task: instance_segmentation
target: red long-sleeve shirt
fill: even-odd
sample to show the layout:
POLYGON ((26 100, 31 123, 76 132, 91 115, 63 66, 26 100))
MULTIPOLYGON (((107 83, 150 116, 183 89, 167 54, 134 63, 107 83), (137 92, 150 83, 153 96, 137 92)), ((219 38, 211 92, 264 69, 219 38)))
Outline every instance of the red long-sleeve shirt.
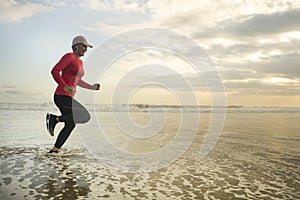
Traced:
POLYGON ((64 95, 74 97, 75 93, 75 92, 71 94, 66 92, 62 89, 66 86, 73 86, 76 92, 76 86, 78 85, 83 88, 92 89, 93 86, 87 83, 81 79, 83 77, 84 73, 84 72, 81 59, 78 59, 74 53, 66 53, 60 60, 53 68, 51 71, 51 73, 55 81, 56 81, 58 85, 55 92, 56 95, 64 95))

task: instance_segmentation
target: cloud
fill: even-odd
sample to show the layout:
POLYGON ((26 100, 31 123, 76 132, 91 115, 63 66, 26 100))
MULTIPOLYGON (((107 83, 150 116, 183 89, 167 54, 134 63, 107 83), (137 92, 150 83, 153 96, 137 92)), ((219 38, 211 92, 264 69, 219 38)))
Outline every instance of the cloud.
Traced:
POLYGON ((152 27, 152 21, 149 19, 152 17, 146 14, 148 13, 146 4, 142 1, 135 1, 115 0, 111 1, 91 0, 87 0, 79 6, 93 15, 94 15, 94 19, 100 19, 92 24, 88 24, 82 27, 85 31, 86 30, 97 33, 102 35, 111 36, 118 34, 135 29, 141 28, 152 27))
POLYGON ((142 3, 140 5, 137 1, 135 2, 128 1, 122 0, 105 1, 101 0, 86 0, 85 2, 80 4, 84 9, 96 11, 131 11, 137 12, 141 11, 142 3))
POLYGON ((300 9, 296 9, 292 7, 290 10, 284 10, 280 12, 266 13, 253 13, 250 15, 239 15, 233 18, 220 21, 215 26, 211 26, 204 30, 194 31, 192 35, 198 42, 204 46, 216 65, 221 69, 223 79, 224 79, 226 90, 230 92, 235 91, 235 94, 245 95, 246 93, 250 94, 289 95, 299 95, 297 91, 300 86, 300 69, 299 71, 300 55, 299 47, 300 41, 300 23, 298 19, 300 18, 300 9), (284 82, 280 81, 268 82, 269 77, 280 77, 290 81, 284 82))
POLYGON ((235 90, 239 92, 252 88, 252 91, 255 92, 255 90, 265 92, 269 94, 273 92, 278 94, 278 87, 281 89, 282 93, 289 93, 289 91, 297 95, 299 93, 293 88, 300 86, 299 54, 284 54, 275 56, 254 62, 250 62, 250 61, 242 63, 243 62, 242 57, 240 63, 219 63, 223 66, 221 71, 223 79, 225 83, 226 90, 229 91, 235 90), (273 78, 278 77, 280 78, 273 78))
POLYGON ((29 2, 25 2, 21 3, 14 0, 7 0, 3 1, 0 1, 0 21, 4 22, 13 23, 17 23, 21 22, 26 18, 27 18, 31 17, 37 13, 44 12, 48 11, 52 9, 51 7, 36 3, 29 2))
POLYGON ((133 30, 142 28, 146 28, 150 26, 146 23, 140 23, 128 24, 124 23, 120 24, 111 24, 100 22, 96 23, 94 25, 88 26, 83 27, 84 30, 91 31, 96 33, 103 34, 109 36, 110 36, 122 33, 133 30))
POLYGON ((248 37, 259 36, 261 37, 267 35, 273 35, 278 33, 295 31, 299 31, 300 23, 299 18, 300 20, 300 9, 293 9, 295 10, 290 10, 283 12, 279 12, 268 14, 259 14, 251 16, 242 16, 240 19, 236 19, 228 23, 223 32, 227 33, 227 35, 237 37, 248 37), (244 20, 243 17, 247 17, 244 20))
MULTIPOLYGON (((220 70, 227 91, 236 95, 262 94, 275 95, 298 95, 300 79, 299 63, 300 53, 299 49, 300 41, 300 1, 263 1, 259 0, 247 1, 239 0, 227 1, 223 0, 213 1, 204 1, 192 0, 188 3, 184 0, 147 0, 142 5, 136 2, 129 4, 121 0, 118 6, 116 1, 105 2, 93 0, 85 1, 85 8, 93 11, 101 11, 107 14, 101 21, 85 27, 87 30, 110 36, 127 31, 139 28, 152 27, 167 28, 181 33, 194 39, 200 46, 204 47, 210 57, 220 70), (120 16, 121 11, 126 14, 120 16)), ((174 88, 184 89, 182 84, 176 80, 175 74, 152 74, 160 79, 167 80, 174 88)), ((195 90, 203 90, 204 83, 196 76, 190 75, 187 79, 195 90)), ((135 81, 144 80, 144 76, 137 76, 135 81)))
POLYGON ((3 94, 14 95, 22 95, 24 94, 22 90, 21 89, 21 88, 15 86, 9 85, 2 85, 1 88, 3 94))
POLYGON ((41 97, 45 95, 43 91, 39 88, 34 87, 36 86, 22 85, 13 85, 8 84, 4 85, 0 85, 0 102, 15 102, 13 103, 21 102, 30 102, 39 101, 41 97))

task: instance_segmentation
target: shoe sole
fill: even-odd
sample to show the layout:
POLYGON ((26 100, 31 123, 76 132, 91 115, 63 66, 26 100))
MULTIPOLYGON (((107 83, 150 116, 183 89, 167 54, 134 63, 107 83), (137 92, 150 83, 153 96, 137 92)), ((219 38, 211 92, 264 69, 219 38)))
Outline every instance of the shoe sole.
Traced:
POLYGON ((46 118, 46 126, 47 130, 50 135, 51 136, 55 136, 53 135, 55 134, 51 133, 50 128, 50 115, 51 114, 47 113, 46 118))

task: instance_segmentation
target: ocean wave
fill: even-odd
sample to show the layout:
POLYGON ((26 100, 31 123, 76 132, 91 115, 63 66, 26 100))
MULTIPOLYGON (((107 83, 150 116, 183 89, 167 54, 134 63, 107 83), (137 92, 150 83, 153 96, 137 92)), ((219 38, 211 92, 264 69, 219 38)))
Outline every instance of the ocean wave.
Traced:
MULTIPOLYGON (((120 105, 100 104, 89 104, 85 107, 90 111, 101 112, 167 112, 176 113, 180 112, 187 113, 210 113, 215 112, 238 113, 300 113, 300 107, 278 107, 258 106, 254 107, 236 106, 219 107, 203 106, 178 105, 159 105, 137 104, 129 104, 131 105, 124 104, 120 105)), ((51 111, 56 109, 55 105, 52 103, 0 103, 0 110, 28 110, 51 111)))

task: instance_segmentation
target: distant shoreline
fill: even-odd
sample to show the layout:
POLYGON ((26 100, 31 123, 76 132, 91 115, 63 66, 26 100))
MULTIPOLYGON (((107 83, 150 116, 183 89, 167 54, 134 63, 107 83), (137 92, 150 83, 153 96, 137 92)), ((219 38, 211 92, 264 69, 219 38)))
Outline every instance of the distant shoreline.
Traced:
MULTIPOLYGON (((88 105, 107 106, 115 105, 118 106, 125 106, 129 105, 130 106, 134 106, 142 108, 151 107, 212 107, 209 105, 184 105, 166 104, 87 104, 83 103, 84 105, 88 105)), ((300 108, 300 106, 273 106, 259 105, 255 106, 241 105, 227 105, 226 108, 250 108, 254 107, 269 108, 300 108)), ((41 103, 18 103, 4 102, 0 102, 0 108, 4 105, 34 105, 47 106, 51 106, 55 104, 51 102, 45 103, 47 102, 41 103)), ((214 106, 217 107, 223 107, 221 106, 214 106)))
MULTIPOLYGON (((160 105, 138 104, 123 104, 119 105, 103 104, 85 104, 85 105, 89 111, 102 112, 172 112, 195 113, 210 113, 215 112, 238 113, 300 113, 300 107, 293 107, 271 106, 251 106, 233 105, 225 106, 227 107, 215 106, 213 107, 205 105, 196 106, 190 105, 160 105)), ((31 110, 50 111, 57 109, 53 103, 0 103, 0 110, 31 110)))

